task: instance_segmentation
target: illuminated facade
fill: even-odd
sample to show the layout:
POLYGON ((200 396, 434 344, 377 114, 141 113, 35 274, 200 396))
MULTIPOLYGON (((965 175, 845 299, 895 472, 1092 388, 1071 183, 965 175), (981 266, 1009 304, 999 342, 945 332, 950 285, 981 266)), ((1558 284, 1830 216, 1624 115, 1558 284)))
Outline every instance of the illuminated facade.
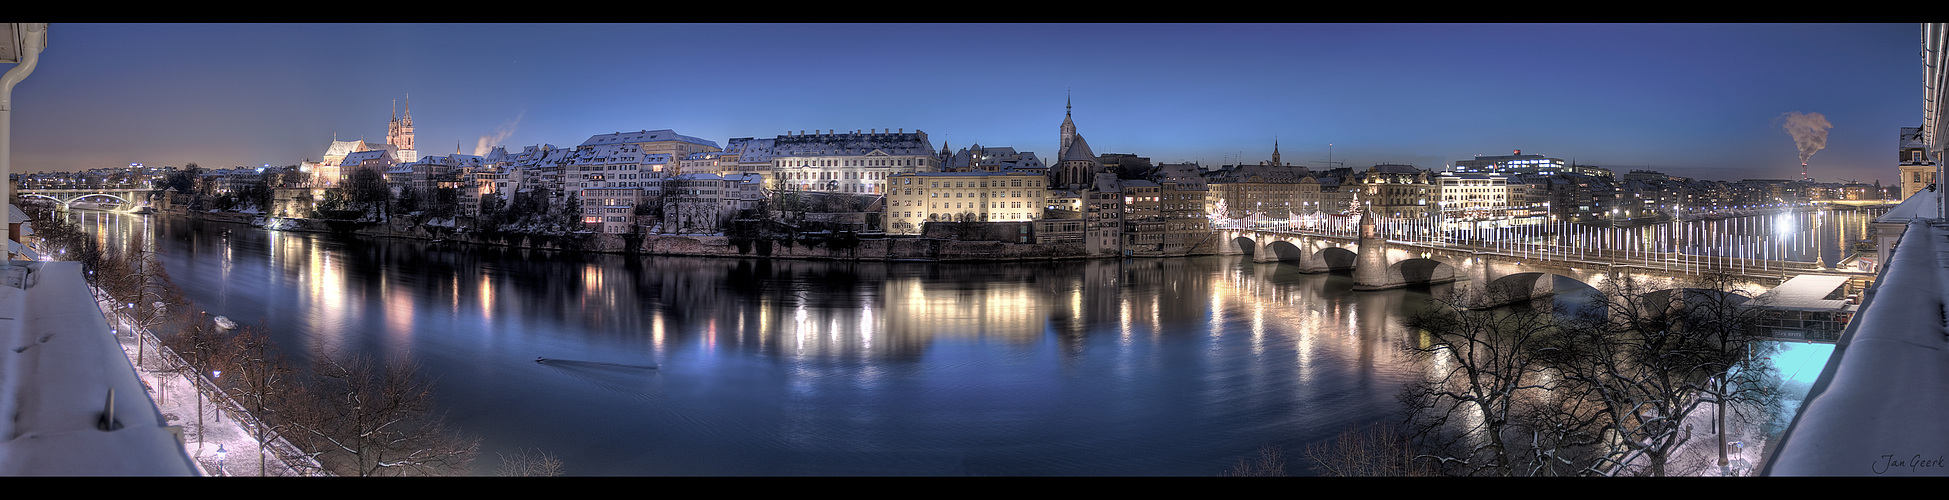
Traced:
POLYGON ((1609 178, 1614 177, 1614 171, 1597 167, 1569 164, 1562 159, 1548 157, 1541 155, 1524 155, 1519 148, 1510 155, 1496 156, 1479 155, 1471 159, 1455 161, 1451 171, 1458 173, 1534 174, 1550 175, 1560 173, 1587 175, 1609 178))
POLYGON ((1355 175, 1355 186, 1364 205, 1363 212, 1394 218, 1418 218, 1428 216, 1433 205, 1434 186, 1431 182, 1431 172, 1409 165, 1381 164, 1355 175))
POLYGON ((927 172, 894 174, 888 178, 886 213, 888 234, 921 234, 925 222, 974 221, 1031 221, 1042 217, 1045 192, 1044 177, 1030 172, 1012 171, 993 172, 974 171, 970 172, 927 172))
POLYGON ((939 163, 924 132, 918 130, 913 133, 873 130, 867 132, 825 133, 785 135, 774 138, 771 154, 774 186, 778 189, 849 194, 885 194, 890 176, 906 173, 939 171, 939 163))
POLYGON ((621 187, 619 188, 588 188, 580 191, 583 222, 599 232, 607 234, 620 234, 629 233, 632 227, 637 224, 635 213, 636 207, 644 198, 644 189, 639 187, 621 187))

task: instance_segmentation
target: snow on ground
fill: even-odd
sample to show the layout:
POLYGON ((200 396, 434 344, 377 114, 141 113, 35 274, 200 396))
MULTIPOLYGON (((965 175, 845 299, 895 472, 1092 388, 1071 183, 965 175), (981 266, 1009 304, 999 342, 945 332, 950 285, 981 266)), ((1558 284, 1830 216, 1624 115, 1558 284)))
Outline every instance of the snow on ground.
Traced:
POLYGON ((127 322, 113 319, 117 339, 132 365, 140 351, 144 361, 135 367, 143 385, 169 424, 182 426, 185 449, 198 465, 200 473, 207 476, 296 476, 301 475, 277 459, 274 453, 265 453, 267 460, 260 462, 258 445, 252 432, 237 417, 238 413, 232 410, 222 410, 209 398, 194 391, 188 376, 162 371, 170 365, 163 358, 174 355, 163 353, 153 337, 147 339, 146 348, 139 351, 135 338, 127 322), (219 450, 223 451, 223 460, 218 459, 219 450), (200 410, 203 419, 197 419, 200 410))

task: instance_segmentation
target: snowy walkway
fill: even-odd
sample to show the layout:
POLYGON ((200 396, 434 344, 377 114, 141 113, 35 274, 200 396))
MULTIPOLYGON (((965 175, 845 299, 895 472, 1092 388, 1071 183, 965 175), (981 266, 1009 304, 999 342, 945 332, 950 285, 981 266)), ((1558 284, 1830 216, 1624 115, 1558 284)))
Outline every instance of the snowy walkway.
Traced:
POLYGON ((181 374, 164 371, 168 366, 155 338, 149 338, 144 351, 139 350, 129 325, 118 316, 109 315, 118 341, 132 363, 136 363, 137 352, 142 352, 143 362, 135 364, 137 373, 152 399, 170 424, 182 427, 185 449, 197 463, 201 474, 207 476, 300 476, 298 472, 283 463, 271 452, 266 452, 261 460, 258 445, 252 431, 229 410, 222 410, 211 400, 193 390, 189 379, 181 374), (223 459, 219 465, 219 450, 223 451, 223 459), (202 419, 198 419, 199 403, 202 419))

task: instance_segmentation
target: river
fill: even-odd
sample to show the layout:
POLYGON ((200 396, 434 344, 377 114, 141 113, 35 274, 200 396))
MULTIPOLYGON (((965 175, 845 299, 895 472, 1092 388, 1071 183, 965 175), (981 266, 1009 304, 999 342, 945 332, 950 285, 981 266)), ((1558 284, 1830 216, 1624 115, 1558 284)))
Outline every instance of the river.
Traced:
POLYGON ((1421 305, 1430 291, 1353 292, 1348 276, 1305 273, 1231 257, 976 264, 874 263, 579 255, 488 247, 450 247, 414 240, 355 240, 162 217, 80 213, 111 249, 126 248, 131 238, 155 237, 166 268, 201 309, 269 327, 279 346, 301 363, 326 352, 345 351, 419 362, 437 380, 436 401, 458 427, 483 439, 476 474, 492 474, 502 455, 526 448, 556 454, 575 475, 1216 475, 1268 445, 1283 449, 1293 473, 1305 473, 1301 449, 1350 427, 1398 418, 1397 389, 1414 374, 1400 349, 1402 314, 1421 305), (537 357, 579 362, 538 364, 537 357))
POLYGON ((1449 287, 1357 293, 1345 274, 1303 274, 1286 264, 1257 264, 1239 256, 976 264, 880 263, 621 256, 451 245, 412 240, 360 240, 165 217, 78 212, 76 216, 112 250, 152 237, 171 276, 204 311, 269 328, 277 344, 300 364, 331 351, 416 361, 437 381, 436 402, 458 428, 483 439, 474 474, 493 474, 501 455, 528 449, 555 454, 571 475, 1217 475, 1268 445, 1284 451, 1291 474, 1308 473, 1301 451, 1346 429, 1399 418, 1398 389, 1419 374, 1399 346, 1407 339, 1401 320, 1449 287))

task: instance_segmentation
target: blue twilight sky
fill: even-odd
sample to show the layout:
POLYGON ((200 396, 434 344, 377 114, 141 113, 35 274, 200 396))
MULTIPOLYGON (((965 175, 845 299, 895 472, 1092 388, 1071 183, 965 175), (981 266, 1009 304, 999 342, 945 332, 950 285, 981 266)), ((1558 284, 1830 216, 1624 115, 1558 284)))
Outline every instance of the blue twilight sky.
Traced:
POLYGON ((279 165, 319 159, 333 137, 383 142, 392 101, 410 95, 421 156, 474 151, 478 144, 575 146, 594 134, 665 128, 715 141, 814 130, 919 129, 957 149, 975 142, 1054 156, 1066 91, 1074 99, 1075 123, 1097 153, 1136 153, 1157 161, 1256 162, 1268 158, 1275 138, 1286 161, 1320 168, 1328 156, 1357 168, 1390 161, 1434 168, 1479 154, 1508 154, 1513 148, 1617 169, 1644 168, 1710 179, 1797 177, 1797 148, 1779 121, 1788 112, 1823 113, 1833 125, 1827 147, 1809 161, 1814 178, 1894 181, 1898 129, 1923 120, 1919 25, 1055 25, 478 25, 115 25, 53 24, 39 68, 14 90, 14 172, 33 172, 127 165, 279 165))

